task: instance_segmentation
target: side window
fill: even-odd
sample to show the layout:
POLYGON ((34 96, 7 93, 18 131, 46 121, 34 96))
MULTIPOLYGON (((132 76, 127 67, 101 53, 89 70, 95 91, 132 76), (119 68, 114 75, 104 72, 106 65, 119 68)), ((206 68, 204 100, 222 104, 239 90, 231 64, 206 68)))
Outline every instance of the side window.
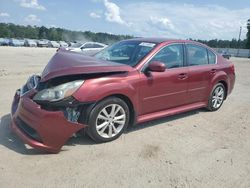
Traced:
POLYGON ((212 51, 208 50, 208 52, 209 64, 215 64, 216 62, 216 56, 212 51))
POLYGON ((187 44, 186 47, 187 45, 187 57, 189 66, 205 65, 208 64, 208 60, 207 49, 203 47, 191 44, 187 44))
POLYGON ((83 49, 88 48, 93 48, 93 44, 92 43, 88 43, 86 44, 82 47, 83 49))
POLYGON ((183 45, 181 44, 173 44, 175 45, 170 45, 165 47, 162 49, 152 58, 150 62, 157 61, 159 61, 165 64, 168 69, 172 68, 176 68, 184 66, 183 65, 183 45))
POLYGON ((98 44, 93 44, 93 48, 102 48, 104 47, 98 44))

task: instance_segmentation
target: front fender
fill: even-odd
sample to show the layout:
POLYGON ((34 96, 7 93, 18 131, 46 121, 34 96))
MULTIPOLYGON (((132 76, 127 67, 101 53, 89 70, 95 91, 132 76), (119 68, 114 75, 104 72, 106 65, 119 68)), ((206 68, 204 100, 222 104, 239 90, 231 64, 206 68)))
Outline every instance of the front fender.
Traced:
POLYGON ((118 95, 123 95, 129 98, 133 105, 136 111, 138 109, 137 100, 138 102, 138 97, 137 92, 134 86, 130 83, 125 80, 119 79, 99 78, 98 79, 88 80, 84 83, 82 87, 76 92, 75 92, 73 96, 79 101, 84 102, 94 102, 99 101, 109 96, 120 94, 118 95))

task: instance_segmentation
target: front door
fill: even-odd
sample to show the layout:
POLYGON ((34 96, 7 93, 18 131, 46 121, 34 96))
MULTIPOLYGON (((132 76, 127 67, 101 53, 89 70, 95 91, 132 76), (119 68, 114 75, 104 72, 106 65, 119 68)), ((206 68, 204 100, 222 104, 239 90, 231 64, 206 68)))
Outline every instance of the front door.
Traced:
POLYGON ((137 115, 142 115, 163 110, 183 105, 187 103, 187 89, 188 71, 188 67, 184 67, 183 46, 182 44, 172 44, 164 47, 153 57, 149 63, 156 61, 159 61, 165 64, 166 68, 165 72, 147 72, 141 73, 140 91, 140 107, 141 105, 140 114, 137 115))

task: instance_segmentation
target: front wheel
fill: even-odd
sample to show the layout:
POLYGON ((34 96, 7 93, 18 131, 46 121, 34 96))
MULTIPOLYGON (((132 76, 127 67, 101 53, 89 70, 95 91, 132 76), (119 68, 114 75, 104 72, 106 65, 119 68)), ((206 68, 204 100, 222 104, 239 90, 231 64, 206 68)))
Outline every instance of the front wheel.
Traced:
POLYGON ((127 126, 129 121, 129 109, 127 105, 122 99, 115 97, 109 97, 98 103, 93 109, 90 114, 88 125, 87 132, 92 139, 97 142, 106 142, 114 140, 117 138, 123 133, 127 126))
POLYGON ((208 103, 208 110, 213 111, 215 111, 219 109, 222 105, 224 101, 225 97, 225 93, 226 93, 224 85, 221 83, 219 83, 215 85, 210 95, 208 103))

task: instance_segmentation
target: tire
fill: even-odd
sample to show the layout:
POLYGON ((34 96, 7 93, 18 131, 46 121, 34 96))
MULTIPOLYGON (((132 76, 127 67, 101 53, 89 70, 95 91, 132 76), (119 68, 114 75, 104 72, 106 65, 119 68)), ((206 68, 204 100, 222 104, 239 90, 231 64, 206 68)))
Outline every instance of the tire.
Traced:
POLYGON ((225 88, 225 87, 222 83, 218 83, 214 86, 209 98, 208 105, 207 109, 210 111, 217 111, 222 105, 224 101, 226 93, 225 88))
POLYGON ((97 104, 91 111, 88 123, 87 132, 90 137, 96 142, 99 143, 112 141, 118 138, 124 131, 127 127, 129 122, 129 110, 128 106, 122 99, 115 97, 109 97, 97 103, 97 104))

